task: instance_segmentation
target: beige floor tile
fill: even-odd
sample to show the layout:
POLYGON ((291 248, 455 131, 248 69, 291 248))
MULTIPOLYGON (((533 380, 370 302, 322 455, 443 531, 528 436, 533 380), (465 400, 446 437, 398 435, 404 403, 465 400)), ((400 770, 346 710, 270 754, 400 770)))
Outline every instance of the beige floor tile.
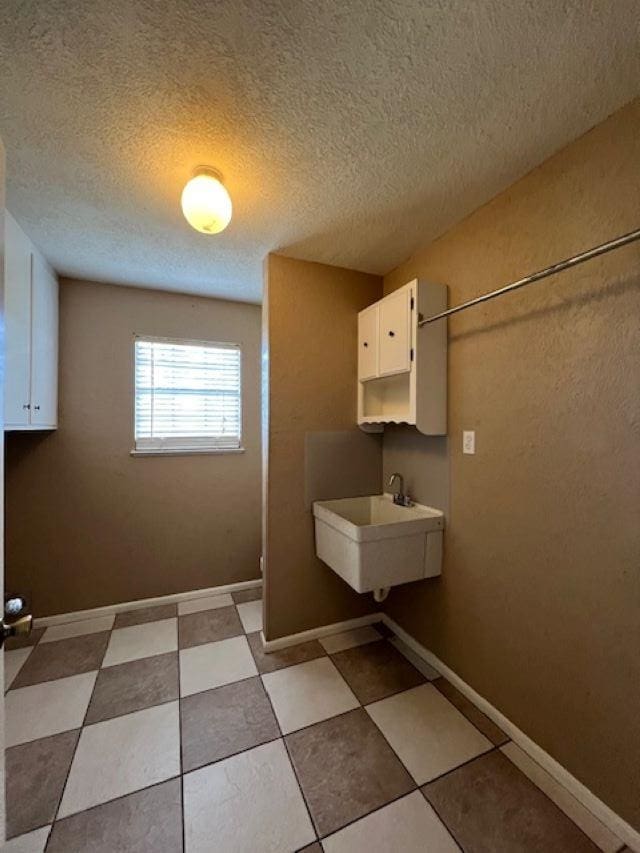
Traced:
POLYGON ((423 784, 447 772, 491 748, 492 744, 446 699, 430 684, 424 684, 369 705, 366 709, 418 784, 423 784))
POLYGON ((329 658, 321 658, 263 675, 262 679, 281 727, 284 734, 359 707, 359 702, 329 658))
POLYGON ((182 649, 180 653, 180 695, 185 696, 207 690, 257 675, 258 673, 246 637, 240 636, 216 642, 199 645, 192 648, 182 649))
POLYGON ((261 599, 237 605, 237 610, 245 632, 249 633, 261 631, 263 626, 263 605, 261 599))
POLYGON ((96 671, 9 691, 5 698, 5 747, 10 747, 15 745, 80 727, 83 721, 97 675, 96 671))
POLYGON ((580 827, 599 848, 606 853, 615 853, 620 849, 622 842, 572 795, 515 743, 511 742, 501 747, 501 751, 576 824, 580 827))
POLYGON ((176 776, 180 773, 179 720, 178 702, 171 702, 86 727, 82 731, 60 807, 59 816, 64 817, 176 776))
POLYGON ((212 609, 216 609, 233 605, 234 601, 230 594, 223 594, 219 595, 210 595, 178 602, 178 615, 184 615, 212 609))
POLYGON ((47 627, 40 642, 45 643, 95 633, 111 630, 115 619, 114 615, 100 617, 76 621, 47 627))
POLYGON ((331 654, 381 639, 381 634, 372 626, 364 626, 362 627, 321 638, 319 641, 327 653, 331 654))
POLYGON ((2 848, 3 853, 44 853, 51 827, 46 826, 39 829, 15 838, 7 842, 2 848))
POLYGON ((436 679, 432 684, 471 722, 495 745, 499 746, 506 743, 510 738, 490 719, 448 681, 443 677, 436 679))
POLYGON ((389 853, 389 851, 401 851, 407 853, 459 853, 459 848, 432 808, 418 790, 361 819, 323 840, 324 853, 389 853))
POLYGON ((315 837, 304 803, 283 743, 278 740, 184 775, 184 800, 186 853, 211 853, 212 849, 237 853, 280 853, 297 850, 314 841, 315 837))
POLYGON ((177 650, 177 620, 174 618, 117 629, 112 632, 102 666, 106 667, 120 664, 134 660, 170 652, 177 650))

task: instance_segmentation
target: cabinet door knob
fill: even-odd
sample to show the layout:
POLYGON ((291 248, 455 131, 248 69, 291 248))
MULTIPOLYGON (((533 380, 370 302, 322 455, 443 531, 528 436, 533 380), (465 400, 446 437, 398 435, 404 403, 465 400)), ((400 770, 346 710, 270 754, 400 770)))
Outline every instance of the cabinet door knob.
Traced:
POLYGON ((38 410, 39 412, 40 408, 40 405, 35 405, 34 408, 34 410, 38 410))
POLYGON ((363 344, 363 345, 365 348, 368 347, 368 342, 365 341, 363 344))
POLYGON ((394 337, 395 336, 395 332, 393 331, 389 331, 388 334, 390 337, 394 337))
POLYGON ((30 404, 24 404, 23 407, 23 409, 29 410, 31 408, 30 404))

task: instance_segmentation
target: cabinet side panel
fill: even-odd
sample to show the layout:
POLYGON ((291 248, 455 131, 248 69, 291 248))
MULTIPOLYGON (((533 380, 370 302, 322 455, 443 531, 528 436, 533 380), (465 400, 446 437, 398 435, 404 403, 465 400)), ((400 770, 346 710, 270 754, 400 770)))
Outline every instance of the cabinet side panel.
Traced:
MULTIPOLYGON (((416 400, 416 424, 419 431, 427 435, 445 435, 447 431, 447 320, 441 320, 416 329, 416 363, 417 377, 416 400)), ((416 322, 419 315, 426 317, 446 309, 448 296, 446 285, 418 282, 418 291, 416 322)))

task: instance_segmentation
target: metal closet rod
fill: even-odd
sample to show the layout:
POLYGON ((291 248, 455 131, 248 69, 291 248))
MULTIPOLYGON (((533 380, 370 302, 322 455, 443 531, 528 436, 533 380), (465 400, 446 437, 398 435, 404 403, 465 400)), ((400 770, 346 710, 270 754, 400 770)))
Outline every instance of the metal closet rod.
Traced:
POLYGON ((640 228, 545 268, 500 288, 482 295, 442 312, 419 320, 418 325, 419 327, 436 321, 520 288, 526 285, 536 282, 619 248, 640 239, 640 228))

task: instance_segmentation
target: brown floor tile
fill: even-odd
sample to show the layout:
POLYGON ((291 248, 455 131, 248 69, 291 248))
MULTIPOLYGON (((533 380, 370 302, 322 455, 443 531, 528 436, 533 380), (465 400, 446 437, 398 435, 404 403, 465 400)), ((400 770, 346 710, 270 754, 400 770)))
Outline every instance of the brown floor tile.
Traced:
POLYGON ((174 779, 106 803, 55 822, 47 847, 48 853, 113 853, 117 851, 136 853, 182 853, 182 816, 180 779, 174 779))
POLYGON ((383 622, 381 621, 379 622, 373 623, 373 627, 379 632, 382 637, 387 639, 395 636, 394 632, 383 622))
POLYGON ((535 785, 498 751, 493 751, 424 786, 422 790, 460 846, 470 853, 541 853, 595 853, 598 849, 565 814, 552 803, 535 785))
POLYGON ((21 636, 11 637, 6 640, 4 646, 5 650, 11 650, 28 647, 36 645, 44 633, 45 628, 38 628, 32 630, 30 634, 26 636, 21 636))
POLYGON ((179 617, 178 622, 178 632, 179 648, 182 649, 245 634, 235 606, 229 606, 221 608, 203 611, 179 617))
POLYGON ((72 760, 80 731, 76 729, 6 749, 6 776, 7 838, 14 837, 51 823, 54 818, 72 760))
POLYGON ((178 653, 172 652, 105 668, 99 672, 87 714, 85 724, 95 723, 179 698, 178 653))
POLYGON ((318 842, 314 842, 314 843, 303 848, 296 853, 322 853, 322 848, 318 842))
POLYGON ((177 616, 177 604, 168 604, 165 605, 146 607, 117 614, 115 620, 113 627, 114 629, 132 626, 165 619, 172 618, 177 616))
POLYGON ((508 736, 469 700, 449 682, 442 677, 432 681, 432 684, 473 724, 496 746, 500 746, 509 741, 508 736))
POLYGON ((262 597, 262 590, 261 586, 256 588, 243 590, 231 593, 234 603, 237 604, 244 603, 256 600, 260 600, 262 597))
POLYGON ((263 648, 259 632, 246 635, 258 670, 262 674, 271 672, 297 664, 309 661, 326 655, 325 651, 317 640, 299 644, 274 652, 266 653, 263 648))
POLYGON ((39 643, 21 669, 11 686, 11 690, 43 682, 100 669, 109 638, 110 632, 106 631, 67 639, 49 643, 39 643))
POLYGON ((405 657, 386 641, 378 641, 352 648, 331 655, 332 660, 362 705, 371 703, 426 682, 425 678, 405 657))
POLYGON ((270 703, 260 679, 256 677, 189 696, 181 700, 181 718, 183 771, 187 772, 279 737, 280 731, 270 703))
POLYGON ((411 778, 381 733, 363 709, 357 709, 288 735, 285 739, 298 777, 319 835, 324 836, 415 788, 411 778))

